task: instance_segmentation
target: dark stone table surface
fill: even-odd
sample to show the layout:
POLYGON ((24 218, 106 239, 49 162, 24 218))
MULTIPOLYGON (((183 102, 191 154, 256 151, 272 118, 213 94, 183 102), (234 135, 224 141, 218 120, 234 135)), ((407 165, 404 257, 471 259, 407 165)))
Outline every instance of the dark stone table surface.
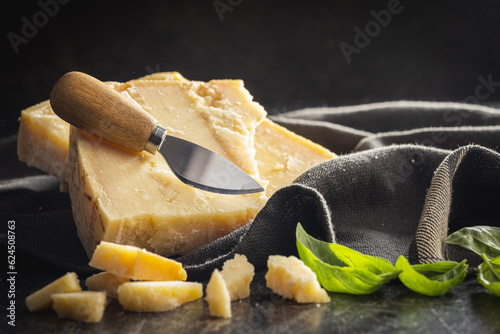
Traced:
POLYGON ((92 324, 79 323, 71 320, 58 319, 54 311, 50 310, 30 314, 26 311, 19 310, 15 329, 9 328, 8 333, 62 333, 73 334, 96 333, 268 333, 468 333, 500 333, 500 298, 489 292, 473 279, 467 281, 448 294, 437 297, 429 297, 413 293, 400 283, 392 283, 369 295, 360 296, 330 293, 331 302, 326 304, 299 304, 294 301, 282 298, 265 287, 265 280, 262 275, 257 275, 251 285, 251 297, 231 303, 233 316, 230 320, 210 317, 207 303, 202 299, 185 304, 171 311, 158 313, 139 313, 124 311, 116 300, 111 300, 100 323, 92 324))
MULTIPOLYGON (((251 94, 271 114, 307 107, 333 106, 402 99, 442 101, 462 101, 475 94, 481 77, 500 82, 499 1, 443 1, 326 1, 322 2, 225 0, 189 1, 81 1, 43 0, 13 2, 1 11, 3 25, 0 130, 0 147, 10 147, 17 131, 19 114, 21 110, 48 98, 52 84, 64 73, 73 70, 86 72, 104 80, 124 81, 158 71, 179 71, 189 79, 242 78, 251 94), (390 6, 397 8, 384 25, 374 23, 390 6), (349 61, 342 52, 343 42, 358 48, 349 61), (371 38, 363 43, 356 34, 371 27, 371 38), (11 40, 13 33, 24 40, 16 48, 11 40), (24 25, 37 23, 36 29, 31 31, 24 25), (221 6, 227 9, 220 15, 221 6)), ((17 327, 7 327, 8 333, 290 333, 500 333, 500 300, 473 280, 464 283, 451 293, 433 298, 417 295, 395 282, 368 296, 333 294, 331 304, 301 305, 270 293, 261 275, 253 281, 251 298, 232 304, 234 317, 230 320, 211 319, 204 300, 192 302, 170 312, 141 314, 123 311, 115 300, 110 303, 101 324, 84 324, 58 319, 52 310, 29 314, 22 301, 28 293, 46 282, 20 273, 18 277, 17 327)), ((18 162, 14 151, 1 151, 0 180, 39 173, 18 162)), ((482 102, 492 103, 500 99, 500 89, 495 86, 482 95, 482 102)), ((5 331, 5 310, 2 305, 1 333, 5 331)))

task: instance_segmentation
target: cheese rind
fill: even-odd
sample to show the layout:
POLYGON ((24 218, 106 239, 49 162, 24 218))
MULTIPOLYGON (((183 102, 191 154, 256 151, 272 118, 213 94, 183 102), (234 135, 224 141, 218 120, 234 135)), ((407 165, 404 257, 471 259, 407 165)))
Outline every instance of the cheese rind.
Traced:
POLYGON ((60 293, 52 294, 51 296, 53 303, 52 308, 56 311, 58 318, 69 318, 77 321, 90 323, 101 322, 107 303, 106 292, 88 291, 83 291, 81 292, 60 293))
POLYGON ((106 293, 110 297, 114 298, 118 298, 117 290, 120 285, 124 283, 130 282, 129 278, 118 276, 109 272, 101 272, 86 278, 85 284, 88 290, 95 291, 102 291, 106 293))
POLYGON ((153 280, 157 281, 176 280, 186 280, 187 274, 179 262, 172 260, 133 246, 110 243, 103 241, 98 246, 93 254, 89 265, 95 268, 107 271, 121 277, 137 280, 153 280))
POLYGON ((185 303, 201 298, 203 295, 203 287, 201 283, 194 282, 174 281, 166 282, 132 282, 122 284, 118 289, 118 298, 119 302, 125 310, 140 312, 161 312, 171 310, 185 303))
POLYGON ((226 318, 231 318, 231 300, 230 293, 228 289, 225 281, 220 272, 216 268, 212 274, 206 289, 206 295, 205 299, 208 303, 211 316, 226 318))
POLYGON ((271 288, 276 293, 286 298, 294 299, 299 303, 325 303, 331 301, 327 293, 320 285, 317 279, 316 274, 299 259, 293 256, 288 257, 277 255, 273 255, 268 257, 268 271, 265 276, 267 287, 271 288))
POLYGON ((52 306, 52 302, 51 295, 55 293, 59 293, 76 292, 81 291, 81 287, 77 276, 75 272, 70 272, 59 278, 28 296, 26 299, 26 304, 27 308, 31 311, 37 311, 49 308, 52 306))

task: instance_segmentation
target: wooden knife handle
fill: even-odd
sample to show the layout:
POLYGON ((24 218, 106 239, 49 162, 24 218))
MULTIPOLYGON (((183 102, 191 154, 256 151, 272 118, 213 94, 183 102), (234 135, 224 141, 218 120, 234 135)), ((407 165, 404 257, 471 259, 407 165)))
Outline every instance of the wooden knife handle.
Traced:
POLYGON ((157 122, 155 118, 145 111, 131 99, 118 92, 108 85, 89 75, 79 72, 69 72, 61 77, 54 86, 50 95, 50 103, 53 110, 59 117, 76 127, 88 133, 115 144, 133 151, 139 152, 145 149, 146 144, 157 122))

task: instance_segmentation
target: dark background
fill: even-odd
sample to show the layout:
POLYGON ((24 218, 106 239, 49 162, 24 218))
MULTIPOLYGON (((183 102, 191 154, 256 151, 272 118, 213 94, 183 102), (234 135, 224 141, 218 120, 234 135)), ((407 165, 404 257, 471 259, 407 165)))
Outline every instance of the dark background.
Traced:
MULTIPOLYGON (((21 36, 25 18, 31 23, 42 9, 39 1, 5 3, 2 12, 4 29, 2 46, 3 72, 1 78, 2 105, 0 120, 0 129, 5 136, 16 134, 18 117, 21 110, 48 98, 52 84, 64 73, 73 70, 86 72, 103 80, 124 81, 156 71, 180 71, 187 79, 206 80, 217 78, 243 78, 250 93, 272 114, 310 106, 338 106, 399 99, 450 101, 462 101, 469 96, 474 96, 479 76, 492 76, 493 81, 500 82, 500 1, 430 1, 404 0, 400 1, 401 12, 391 16, 391 21, 348 63, 341 50, 340 42, 354 45, 355 27, 365 30, 365 25, 375 19, 370 12, 386 9, 390 1, 252 1, 248 0, 164 1, 91 1, 73 0, 58 6, 57 13, 42 21, 35 34, 15 52, 7 36, 11 32, 21 36), (230 5, 232 9, 224 12, 222 21, 213 3, 230 5)), ((500 87, 496 88, 484 102, 489 103, 500 100, 500 87)), ((40 0, 44 3, 53 3, 57 0, 40 0)))

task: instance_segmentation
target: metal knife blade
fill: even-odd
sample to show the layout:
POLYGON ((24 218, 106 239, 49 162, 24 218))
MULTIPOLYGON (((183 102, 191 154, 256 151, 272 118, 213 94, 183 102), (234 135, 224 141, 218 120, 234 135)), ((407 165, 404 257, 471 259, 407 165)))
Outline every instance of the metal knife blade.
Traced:
POLYGON ((259 184, 249 175, 237 166, 219 155, 203 147, 177 137, 166 135, 158 149, 165 159, 173 172, 180 180, 189 185, 203 190, 225 194, 242 194, 255 193, 264 191, 263 187, 259 184))
POLYGON ((261 192, 265 189, 248 174, 228 160, 213 152, 194 143, 175 137, 167 135, 165 129, 158 125, 157 120, 128 98, 118 92, 97 79, 80 72, 71 72, 62 76, 56 83, 51 91, 50 100, 52 108, 57 115, 74 126, 86 132, 94 135, 98 133, 100 138, 125 148, 139 152, 143 150, 155 154, 158 149, 167 162, 173 173, 183 182, 191 186, 207 191, 224 194, 244 194, 261 192))

